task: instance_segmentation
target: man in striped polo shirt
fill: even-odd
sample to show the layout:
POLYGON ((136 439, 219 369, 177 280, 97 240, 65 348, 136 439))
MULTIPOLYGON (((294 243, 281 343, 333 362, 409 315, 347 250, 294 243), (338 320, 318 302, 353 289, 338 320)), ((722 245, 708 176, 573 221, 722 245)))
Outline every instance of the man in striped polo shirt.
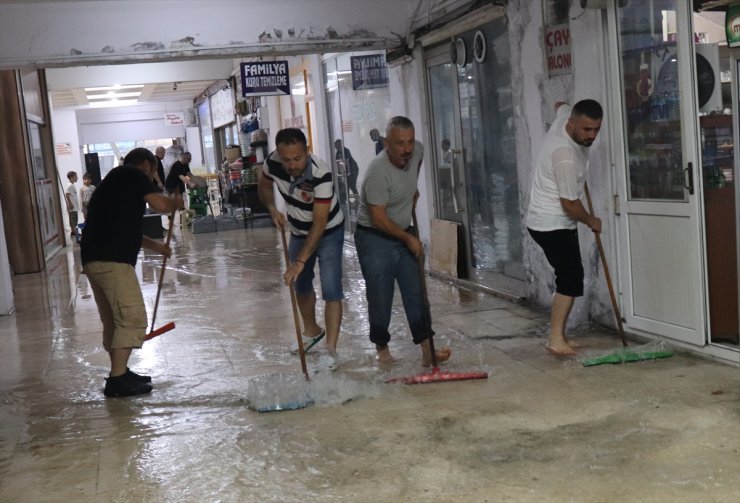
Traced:
POLYGON ((259 184, 259 198, 270 213, 274 224, 281 230, 286 223, 286 217, 275 207, 274 186, 284 199, 287 211, 287 223, 291 233, 289 248, 290 263, 284 275, 286 284, 293 283, 304 326, 303 340, 304 347, 326 334, 328 354, 321 354, 318 367, 335 370, 338 364, 336 348, 341 323, 343 294, 342 283, 343 224, 344 218, 334 189, 332 173, 327 164, 308 153, 306 137, 300 129, 288 128, 279 131, 276 136, 277 150, 269 155, 264 165, 259 184), (322 297, 325 302, 325 330, 318 326, 315 315, 316 295, 313 287, 314 269, 317 258, 319 263, 322 297))

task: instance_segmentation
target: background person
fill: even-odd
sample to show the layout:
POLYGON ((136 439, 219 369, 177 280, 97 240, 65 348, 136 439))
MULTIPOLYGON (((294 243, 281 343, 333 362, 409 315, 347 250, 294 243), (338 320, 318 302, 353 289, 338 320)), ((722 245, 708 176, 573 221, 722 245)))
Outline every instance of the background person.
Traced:
POLYGON ((80 204, 77 189, 75 185, 78 179, 78 174, 74 171, 69 171, 67 174, 67 178, 70 183, 67 187, 65 193, 65 198, 71 230, 71 235, 76 241, 78 234, 78 222, 79 218, 80 204))
POLYGON ((86 222, 88 213, 89 203, 93 193, 96 187, 92 183, 92 176, 88 173, 83 173, 83 185, 79 191, 81 210, 86 222))
POLYGON ((345 162, 348 189, 352 194, 357 195, 358 191, 356 185, 359 172, 359 167, 348 148, 344 147, 342 139, 337 139, 334 144, 336 149, 335 158, 336 160, 345 162))
POLYGON ((384 142, 384 138, 381 136, 376 128, 370 130, 369 134, 371 138, 375 145, 376 156, 385 148, 384 142))
POLYGON ((191 154, 188 152, 184 152, 180 157, 171 167, 165 182, 165 188, 168 193, 173 194, 178 190, 180 195, 185 199, 186 195, 185 192, 186 184, 190 185, 190 180, 192 176, 189 166, 191 159, 191 154))
POLYGON ((155 150, 155 155, 157 159, 157 170, 153 177, 153 181, 158 192, 164 192, 164 183, 166 179, 165 174, 163 163, 166 151, 164 147, 158 146, 155 150))

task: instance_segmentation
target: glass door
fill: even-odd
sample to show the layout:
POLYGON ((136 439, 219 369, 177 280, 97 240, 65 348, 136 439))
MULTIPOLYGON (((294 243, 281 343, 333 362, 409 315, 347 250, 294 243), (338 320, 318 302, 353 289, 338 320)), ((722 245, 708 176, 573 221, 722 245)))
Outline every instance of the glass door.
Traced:
POLYGON ((431 128, 433 144, 430 149, 435 183, 437 218, 461 224, 464 235, 458 255, 464 258, 464 276, 478 283, 521 296, 525 294, 516 152, 516 133, 511 83, 510 56, 506 20, 500 19, 479 28, 457 35, 451 46, 444 46, 428 52, 426 64, 430 101, 431 128))
POLYGON ((690 2, 679 0, 650 0, 616 8, 615 28, 619 55, 620 99, 623 129, 623 171, 617 174, 621 183, 620 252, 626 263, 620 269, 624 298, 623 313, 627 326, 697 345, 706 344, 705 317, 700 225, 699 191, 701 187, 699 165, 695 68, 690 2))

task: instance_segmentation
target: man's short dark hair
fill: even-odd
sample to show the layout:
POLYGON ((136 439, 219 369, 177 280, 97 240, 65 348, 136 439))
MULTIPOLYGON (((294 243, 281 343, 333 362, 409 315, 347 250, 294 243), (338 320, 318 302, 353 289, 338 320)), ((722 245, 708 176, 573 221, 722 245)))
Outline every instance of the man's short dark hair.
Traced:
POLYGON ((601 105, 597 101, 590 99, 586 99, 578 102, 573 106, 571 113, 572 116, 585 116, 593 120, 601 120, 603 117, 603 110, 601 105))
POLYGON ((78 174, 74 171, 69 171, 66 176, 67 176, 68 179, 71 179, 72 177, 77 175, 78 174))
POLYGON ((394 128, 407 129, 415 129, 412 121, 406 117, 402 116, 393 116, 388 122, 386 126, 386 136, 394 128))
POLYGON ((275 141, 276 145, 286 145, 301 144, 305 147, 307 147, 307 142, 306 138, 304 134, 300 129, 296 128, 286 128, 279 131, 276 136, 275 141))
POLYGON ((123 160, 123 165, 130 165, 135 167, 139 167, 146 161, 147 161, 156 166, 157 164, 157 160, 154 154, 149 150, 145 148, 140 147, 132 150, 127 154, 123 160))

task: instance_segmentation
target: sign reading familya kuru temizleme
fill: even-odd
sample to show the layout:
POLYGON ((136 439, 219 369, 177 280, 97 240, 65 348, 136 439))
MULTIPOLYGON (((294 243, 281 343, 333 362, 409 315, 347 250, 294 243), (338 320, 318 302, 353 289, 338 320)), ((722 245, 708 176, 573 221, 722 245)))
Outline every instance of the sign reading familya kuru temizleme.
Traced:
POLYGON ((246 97, 253 96, 282 95, 290 95, 289 70, 287 61, 268 61, 264 62, 257 62, 241 63, 242 96, 246 97))

